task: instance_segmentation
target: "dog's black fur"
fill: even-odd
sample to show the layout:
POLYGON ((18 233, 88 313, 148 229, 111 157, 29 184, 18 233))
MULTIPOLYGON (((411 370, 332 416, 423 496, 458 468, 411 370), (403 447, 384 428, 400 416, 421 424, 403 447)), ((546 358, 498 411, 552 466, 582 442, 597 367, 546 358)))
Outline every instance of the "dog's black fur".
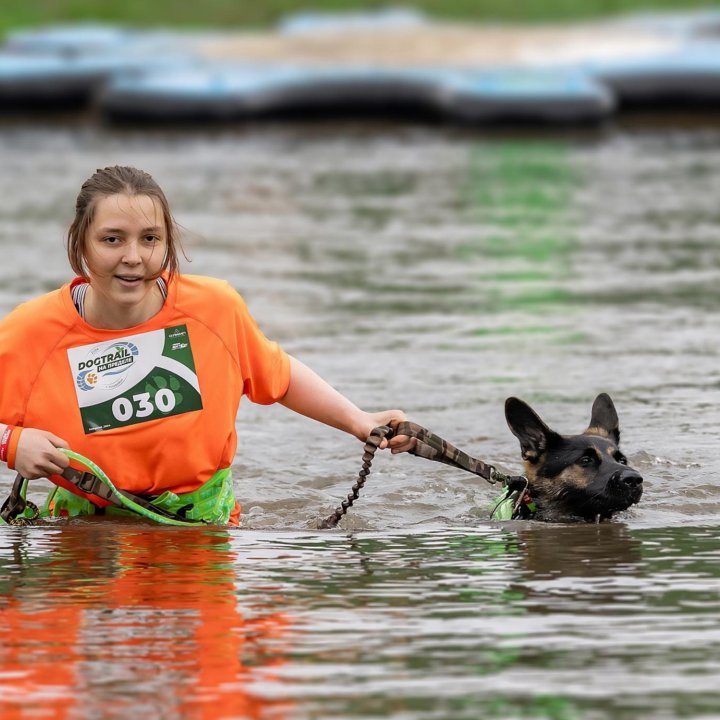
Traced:
POLYGON ((626 458, 619 450, 620 433, 617 413, 610 397, 604 393, 597 396, 593 404, 589 427, 581 435, 563 436, 550 429, 526 403, 512 396, 505 403, 505 413, 509 427, 520 442, 530 496, 537 506, 536 519, 548 521, 597 521, 611 518, 614 513, 626 509, 641 500, 643 478, 637 471, 628 466, 626 458))

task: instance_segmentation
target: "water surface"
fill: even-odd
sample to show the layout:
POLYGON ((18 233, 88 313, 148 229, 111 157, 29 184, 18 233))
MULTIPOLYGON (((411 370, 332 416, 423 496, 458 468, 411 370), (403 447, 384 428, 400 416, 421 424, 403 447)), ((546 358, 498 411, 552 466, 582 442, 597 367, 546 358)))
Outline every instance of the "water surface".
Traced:
POLYGON ((407 456, 378 456, 361 499, 336 532, 313 529, 351 486, 361 458, 357 441, 276 408, 243 403, 238 418, 239 448, 233 473, 244 512, 242 531, 171 529, 90 519, 0 532, 1 706, 5 717, 403 718, 635 718, 719 716, 718 510, 716 432, 720 383, 716 330, 720 313, 720 132, 714 119, 667 123, 627 122, 582 135, 492 134, 407 125, 300 125, 143 132, 103 128, 75 119, 30 124, 17 120, 0 123, 0 313, 70 278, 61 242, 80 183, 99 166, 131 163, 150 171, 165 189, 186 232, 187 271, 223 277, 243 293, 263 330, 367 410, 394 406, 470 452, 509 470, 519 470, 519 449, 503 420, 503 400, 512 394, 527 400, 558 432, 575 433, 587 426, 592 399, 603 390, 613 396, 621 419, 623 449, 645 478, 643 503, 606 525, 578 526, 488 522, 488 508, 495 493, 483 480, 407 456))

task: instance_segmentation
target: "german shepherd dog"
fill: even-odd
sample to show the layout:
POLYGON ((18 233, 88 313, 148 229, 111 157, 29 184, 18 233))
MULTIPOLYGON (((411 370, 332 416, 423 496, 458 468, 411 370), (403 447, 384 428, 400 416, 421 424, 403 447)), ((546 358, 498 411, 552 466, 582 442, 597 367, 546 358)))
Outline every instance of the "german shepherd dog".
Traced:
POLYGON ((643 478, 637 471, 628 466, 626 458, 619 449, 620 432, 617 413, 610 397, 604 393, 597 396, 593 404, 589 426, 581 435, 563 436, 550 429, 526 403, 514 397, 509 398, 505 405, 506 418, 511 431, 519 439, 528 483, 527 494, 538 510, 533 518, 546 521, 575 521, 598 522, 639 502, 643 491, 643 478))

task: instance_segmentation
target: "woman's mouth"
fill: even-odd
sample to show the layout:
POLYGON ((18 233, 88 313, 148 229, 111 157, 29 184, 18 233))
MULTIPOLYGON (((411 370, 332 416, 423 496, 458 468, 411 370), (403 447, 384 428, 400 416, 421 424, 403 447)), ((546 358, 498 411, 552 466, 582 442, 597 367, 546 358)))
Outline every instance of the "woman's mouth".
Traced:
POLYGON ((144 276, 126 275, 116 275, 115 277, 124 285, 129 287, 133 287, 138 285, 144 280, 144 276))

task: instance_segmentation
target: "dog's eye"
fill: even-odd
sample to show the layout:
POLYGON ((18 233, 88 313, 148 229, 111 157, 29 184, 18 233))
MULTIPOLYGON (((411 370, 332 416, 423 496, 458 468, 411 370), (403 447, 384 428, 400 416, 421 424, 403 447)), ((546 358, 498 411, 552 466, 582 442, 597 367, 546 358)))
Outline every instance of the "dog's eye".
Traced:
POLYGON ((615 457, 615 460, 619 463, 625 465, 627 465, 627 458, 623 455, 618 453, 615 457))
POLYGON ((578 460, 578 464, 582 467, 587 467, 593 465, 595 462, 595 458, 591 455, 584 455, 578 460))

